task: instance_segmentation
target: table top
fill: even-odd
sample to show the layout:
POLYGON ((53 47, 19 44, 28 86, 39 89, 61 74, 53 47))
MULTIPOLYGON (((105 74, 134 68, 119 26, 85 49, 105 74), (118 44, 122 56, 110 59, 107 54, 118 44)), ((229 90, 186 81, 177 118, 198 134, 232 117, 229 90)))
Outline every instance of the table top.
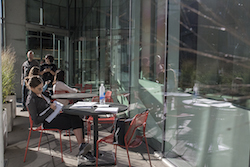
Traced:
MULTIPOLYGON (((63 112, 68 114, 75 115, 100 115, 111 114, 111 113, 107 111, 108 112, 102 112, 104 111, 98 112, 95 111, 96 107, 92 107, 91 109, 89 108, 69 108, 74 104, 70 104, 70 105, 65 106, 62 108, 63 112)), ((117 103, 105 103, 110 105, 108 106, 111 107, 116 107, 120 108, 118 109, 118 113, 124 111, 128 109, 129 108, 125 105, 117 103)))
POLYGON ((55 94, 50 97, 53 99, 80 99, 87 98, 91 98, 95 96, 99 96, 97 94, 91 93, 63 93, 61 94, 55 94))

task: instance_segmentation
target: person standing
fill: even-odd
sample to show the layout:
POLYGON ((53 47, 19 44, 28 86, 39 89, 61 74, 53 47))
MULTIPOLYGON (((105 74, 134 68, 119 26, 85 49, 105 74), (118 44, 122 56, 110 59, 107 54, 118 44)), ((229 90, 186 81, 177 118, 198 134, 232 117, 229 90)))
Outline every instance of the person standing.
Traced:
MULTIPOLYGON (((43 63, 40 67, 40 75, 41 75, 44 82, 45 83, 47 81, 51 81, 48 86, 48 88, 51 88, 52 90, 52 81, 54 80, 54 76, 57 69, 57 67, 54 63, 53 65, 54 58, 51 54, 47 54, 45 57, 45 63, 43 63)), ((52 92, 52 91, 51 89, 51 94, 52 92)))
POLYGON ((27 111, 25 103, 26 103, 26 99, 28 94, 28 90, 26 86, 25 87, 25 82, 24 78, 26 78, 29 74, 30 69, 34 66, 39 66, 39 63, 35 60, 34 59, 34 52, 30 50, 30 51, 27 52, 27 57, 28 61, 27 59, 22 65, 21 70, 21 77, 22 93, 22 99, 23 109, 20 111, 27 111))

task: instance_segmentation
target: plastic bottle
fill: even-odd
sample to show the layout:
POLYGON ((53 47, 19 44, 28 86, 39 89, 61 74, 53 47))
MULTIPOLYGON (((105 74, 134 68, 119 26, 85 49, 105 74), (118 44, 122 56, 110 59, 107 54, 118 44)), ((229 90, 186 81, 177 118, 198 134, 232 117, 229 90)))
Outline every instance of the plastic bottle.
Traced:
POLYGON ((103 84, 101 84, 101 86, 99 88, 99 100, 100 104, 105 104, 105 88, 103 84))

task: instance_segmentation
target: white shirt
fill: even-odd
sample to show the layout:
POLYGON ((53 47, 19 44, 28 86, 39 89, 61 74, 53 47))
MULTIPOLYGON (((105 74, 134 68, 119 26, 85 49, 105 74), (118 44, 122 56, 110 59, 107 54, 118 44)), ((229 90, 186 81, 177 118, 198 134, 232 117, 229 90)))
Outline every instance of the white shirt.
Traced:
MULTIPOLYGON (((60 81, 56 81, 56 82, 53 86, 53 94, 56 94, 57 91, 65 91, 66 94, 66 90, 68 93, 77 93, 78 91, 77 89, 69 87, 69 86, 64 83, 60 81)), ((65 99, 56 99, 56 100, 64 105, 68 105, 69 104, 69 100, 65 99)))

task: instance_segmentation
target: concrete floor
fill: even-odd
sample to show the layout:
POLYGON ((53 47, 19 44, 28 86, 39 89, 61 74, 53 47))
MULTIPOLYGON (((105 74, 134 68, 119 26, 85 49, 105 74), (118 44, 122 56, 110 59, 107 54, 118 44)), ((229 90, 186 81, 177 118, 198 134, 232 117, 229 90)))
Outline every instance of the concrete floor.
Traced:
MULTIPOLYGON (((78 152, 78 146, 75 137, 71 135, 72 148, 72 152, 70 152, 68 137, 62 135, 63 147, 63 154, 64 162, 61 162, 61 158, 59 137, 58 133, 54 132, 50 132, 46 134, 43 134, 41 146, 38 152, 39 132, 32 132, 30 141, 29 148, 26 159, 26 162, 23 162, 24 155, 27 142, 29 124, 28 111, 20 112, 21 108, 21 103, 17 103, 17 114, 14 120, 13 131, 8 133, 8 145, 5 151, 5 167, 51 167, 55 166, 60 167, 70 167, 83 166, 85 165, 80 165, 83 160, 78 158, 75 156, 78 152), (48 145, 47 138, 50 140, 48 145), (53 156, 52 158, 51 153, 53 156)), ((145 144, 143 143, 139 148, 130 149, 129 153, 132 166, 150 166, 149 163, 145 144)), ((112 166, 123 167, 128 166, 128 161, 126 151, 125 149, 118 147, 117 161, 117 165, 112 166)), ((162 161, 154 156, 154 151, 150 148, 150 156, 153 167, 163 167, 167 165, 162 161)), ((99 150, 102 151, 109 151, 111 156, 113 147, 112 145, 101 143, 99 150)), ((110 133, 105 129, 101 128, 99 134, 99 138, 107 135, 110 133)), ((91 166, 95 166, 94 162, 91 166)), ((89 142, 92 144, 92 140, 89 142)))

